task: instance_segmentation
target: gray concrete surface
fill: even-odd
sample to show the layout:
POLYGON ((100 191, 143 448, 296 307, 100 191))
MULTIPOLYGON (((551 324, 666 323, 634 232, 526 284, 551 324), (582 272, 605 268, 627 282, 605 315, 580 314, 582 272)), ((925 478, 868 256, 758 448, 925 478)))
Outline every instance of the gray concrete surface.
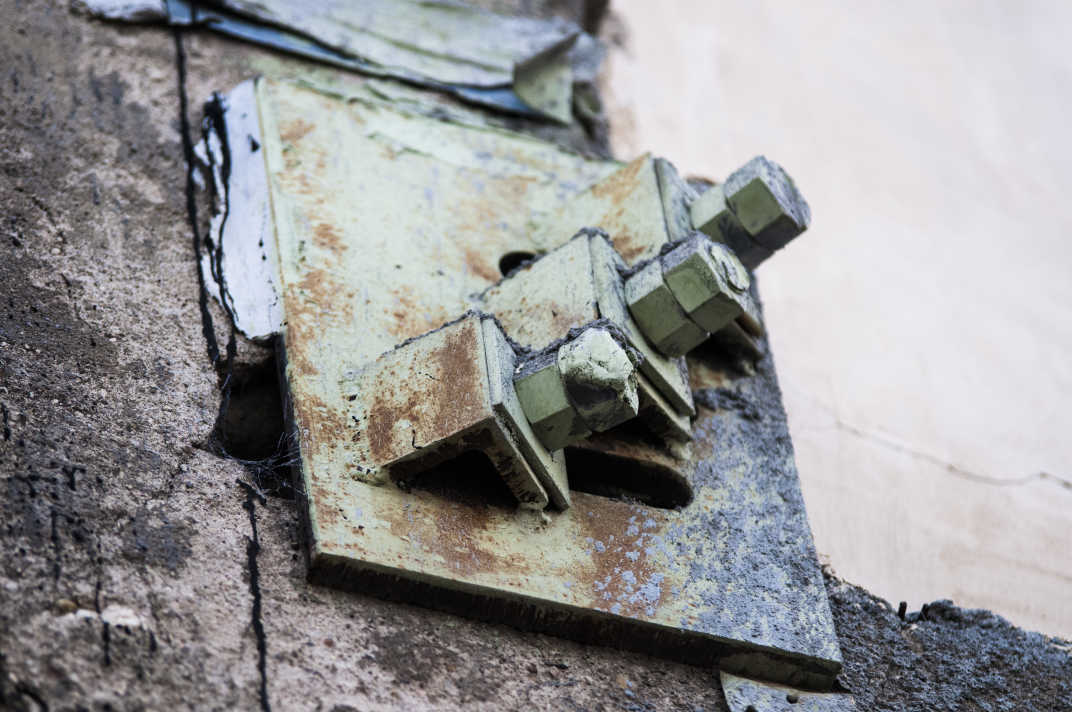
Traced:
POLYGON ((675 158, 683 172, 720 179, 754 154, 763 153, 784 164, 813 208, 812 229, 757 270, 817 548, 839 573, 895 603, 945 598, 998 611, 1022 626, 1072 636, 1072 436, 1072 359, 1072 218, 1067 208, 1072 151, 1066 124, 1072 93, 1072 59, 1067 36, 1072 6, 1058 2, 823 2, 811 3, 618 0, 604 34, 617 40, 603 88, 617 153, 648 149, 675 158))

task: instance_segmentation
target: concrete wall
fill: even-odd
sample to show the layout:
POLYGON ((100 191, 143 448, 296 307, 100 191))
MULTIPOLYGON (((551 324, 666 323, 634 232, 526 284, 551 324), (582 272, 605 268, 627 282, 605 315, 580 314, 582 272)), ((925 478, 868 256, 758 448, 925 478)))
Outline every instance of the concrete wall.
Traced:
POLYGON ((758 152, 786 165, 812 204, 813 229, 758 271, 817 547, 840 574, 895 602, 950 597, 962 605, 991 608, 1029 629, 1072 635, 1072 419, 1067 412, 1072 386, 1072 222, 1068 207, 1072 146, 1066 131, 1072 102, 1072 54, 1066 41, 1072 10, 1068 3, 926 2, 805 3, 618 0, 604 34, 616 40, 605 83, 616 153, 625 156, 649 149, 673 159, 683 171, 719 179, 758 152))

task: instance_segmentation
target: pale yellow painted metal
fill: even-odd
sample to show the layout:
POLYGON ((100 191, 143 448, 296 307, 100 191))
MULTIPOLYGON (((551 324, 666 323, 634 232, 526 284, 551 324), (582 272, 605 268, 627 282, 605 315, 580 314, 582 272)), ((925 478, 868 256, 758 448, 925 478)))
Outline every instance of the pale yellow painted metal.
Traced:
MULTIPOLYGON (((447 498, 418 489, 405 491, 369 464, 374 444, 364 424, 375 409, 378 392, 367 368, 384 354, 464 313, 498 279, 497 260, 508 251, 543 251, 527 228, 547 220, 564 202, 618 170, 618 164, 584 158, 539 141, 497 130, 457 125, 359 100, 347 101, 295 85, 259 81, 257 88, 284 292, 286 368, 309 514, 312 567, 391 573, 404 579, 542 605, 546 609, 581 611, 601 621, 627 621, 645 631, 772 652, 800 661, 804 675, 832 676, 840 660, 817 568, 789 586, 788 572, 773 565, 759 587, 742 592, 735 576, 752 562, 772 560, 761 536, 736 526, 734 539, 707 538, 721 514, 755 506, 755 514, 738 512, 739 521, 780 533, 780 545, 807 552, 807 530, 782 526, 793 513, 761 506, 771 496, 762 477, 766 453, 739 448, 717 479, 696 463, 707 462, 723 427, 719 414, 707 410, 697 421, 706 449, 684 465, 700 483, 693 503, 680 511, 659 509, 573 491, 570 509, 537 513, 447 498), (689 541, 687 557, 677 543, 689 541)), ((683 362, 665 359, 645 344, 625 305, 614 251, 605 239, 589 238, 599 314, 625 326, 630 343, 646 353, 641 370, 679 413, 694 411, 683 362)), ((414 428, 410 410, 423 418, 423 406, 384 392, 386 407, 403 409, 378 418, 392 448, 436 433, 414 428)), ((406 378, 420 380, 423 363, 410 358, 406 378)), ((562 234, 560 245, 576 231, 577 225, 562 234)))
POLYGON ((517 356, 494 319, 484 318, 482 322, 484 344, 490 388, 490 399, 494 410, 500 422, 516 441, 525 461, 531 466, 554 504, 561 510, 570 507, 570 497, 564 452, 560 450, 550 451, 541 446, 525 414, 514 386, 514 374, 517 356))
POLYGON ((562 205, 551 217, 532 227, 535 231, 534 242, 544 251, 552 249, 582 227, 600 228, 608 234, 614 247, 628 266, 657 255, 662 246, 669 240, 654 159, 649 155, 642 155, 562 205))

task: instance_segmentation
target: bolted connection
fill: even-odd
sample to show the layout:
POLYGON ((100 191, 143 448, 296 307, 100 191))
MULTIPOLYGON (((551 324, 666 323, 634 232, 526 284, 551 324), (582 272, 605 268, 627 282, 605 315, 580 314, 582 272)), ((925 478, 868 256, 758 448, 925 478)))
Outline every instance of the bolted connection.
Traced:
POLYGON ((590 428, 598 432, 607 430, 636 416, 639 408, 638 387, 634 357, 608 330, 600 328, 589 328, 559 348, 557 362, 568 394, 581 417, 590 428))
POLYGON ((558 450, 590 435, 594 431, 604 431, 636 416, 639 409, 639 399, 635 357, 606 328, 590 327, 558 347, 538 354, 518 367, 514 380, 515 389, 525 414, 541 443, 550 451, 558 450))
POLYGON ((630 312, 645 336, 659 352, 671 357, 682 356, 708 338, 708 333, 694 322, 680 306, 664 280, 662 263, 656 258, 627 279, 624 286, 625 298, 630 312))
POLYGON ((711 188, 696 199, 690 207, 693 226, 718 241, 730 246, 745 265, 753 268, 805 230, 810 222, 810 208, 789 176, 779 164, 758 155, 729 176, 724 184, 711 188))
POLYGON ((662 256, 663 276, 667 286, 679 305, 698 326, 709 333, 717 332, 744 312, 750 282, 747 271, 730 249, 719 243, 712 242, 698 233, 662 256))
POLYGON ((590 430, 570 401, 565 385, 559 370, 557 349, 537 355, 520 366, 514 380, 514 385, 524 413, 538 439, 550 451, 558 450, 591 434, 590 430))

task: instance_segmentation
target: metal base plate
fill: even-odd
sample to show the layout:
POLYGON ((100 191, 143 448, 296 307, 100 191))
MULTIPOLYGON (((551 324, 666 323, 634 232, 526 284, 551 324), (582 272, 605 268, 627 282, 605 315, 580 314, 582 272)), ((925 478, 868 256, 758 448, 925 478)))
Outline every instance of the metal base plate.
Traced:
MULTIPOLYGON (((691 457, 675 464, 693 486, 694 499, 680 509, 665 509, 574 491, 571 508, 535 512, 502 505, 495 499, 403 485, 369 466, 367 441, 370 424, 363 421, 369 401, 383 395, 362 389, 369 364, 386 352, 465 313, 475 295, 499 281, 498 260, 509 252, 546 250, 547 233, 534 232, 565 201, 620 169, 621 164, 582 157, 529 137, 407 113, 382 102, 325 93, 306 87, 260 80, 256 92, 280 265, 287 381, 308 508, 312 578, 581 639, 638 649, 809 686, 828 686, 840 668, 840 654, 798 484, 790 441, 769 353, 745 376, 723 352, 703 348, 689 360, 698 409, 691 457)), ((625 441, 615 451, 642 453, 645 446, 625 441)))

